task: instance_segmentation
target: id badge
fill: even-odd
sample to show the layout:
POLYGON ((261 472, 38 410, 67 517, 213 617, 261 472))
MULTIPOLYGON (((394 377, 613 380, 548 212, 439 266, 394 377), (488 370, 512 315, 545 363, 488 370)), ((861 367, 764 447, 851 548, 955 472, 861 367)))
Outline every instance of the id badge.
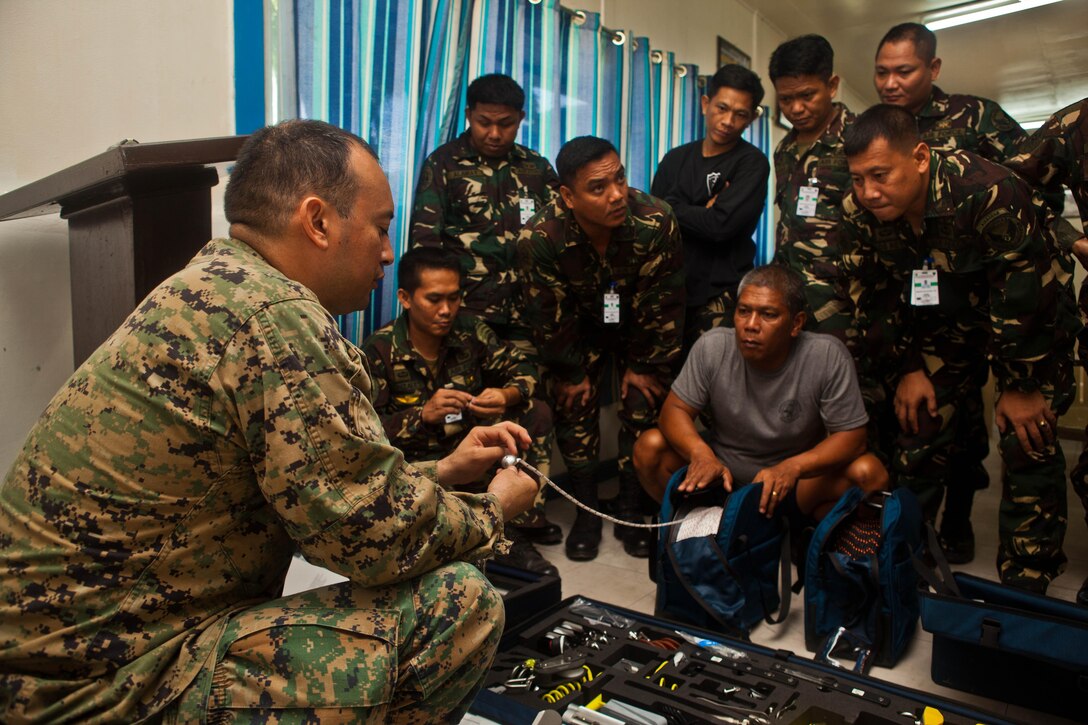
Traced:
POLYGON ((603 312, 603 320, 605 324, 618 324, 620 321, 620 295, 615 292, 606 292, 604 295, 603 312))
POLYGON ((911 290, 911 305, 916 306, 931 306, 939 304, 938 269, 916 269, 912 271, 911 290))
POLYGON ((817 186, 800 186, 796 208, 796 215, 804 217, 811 217, 816 215, 818 195, 819 191, 817 186))
POLYGON ((534 199, 526 197, 521 197, 519 200, 520 218, 520 224, 524 225, 534 216, 536 212, 534 199))

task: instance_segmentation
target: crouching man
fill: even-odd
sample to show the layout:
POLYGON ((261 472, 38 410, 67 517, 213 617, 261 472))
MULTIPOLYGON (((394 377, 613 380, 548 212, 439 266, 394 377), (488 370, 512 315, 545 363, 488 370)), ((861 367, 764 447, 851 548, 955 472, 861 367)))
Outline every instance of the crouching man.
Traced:
POLYGON ((877 457, 866 452, 866 414, 850 354, 839 340, 832 336, 802 331, 805 322, 803 282, 797 273, 780 266, 765 266, 748 272, 739 284, 734 329, 720 328, 707 332, 696 343, 662 407, 658 428, 642 434, 634 448, 634 465, 644 488, 655 500, 662 501, 670 475, 686 464, 689 468, 678 490, 690 491, 720 484, 728 491, 752 481, 763 483, 760 511, 770 517, 786 499, 794 501, 802 514, 821 517, 852 484, 869 491, 885 489, 889 477, 877 457), (705 409, 712 414, 713 425, 702 434, 695 423, 705 409))
POLYGON ((410 465, 386 437, 371 402, 372 383, 362 352, 341 335, 333 315, 365 308, 393 254, 387 231, 395 212, 390 187, 372 149, 359 137, 321 122, 296 120, 257 131, 243 144, 224 196, 231 238, 210 241, 183 269, 160 284, 70 378, 38 421, 0 487, 0 718, 1 722, 459 722, 492 663, 504 624, 503 602, 476 565, 503 547, 503 522, 530 508, 538 487, 531 478, 503 468, 477 496, 451 490, 493 468, 502 455, 529 447, 529 434, 513 423, 477 428, 445 459, 410 465), (281 598, 294 551, 349 580, 281 598))
MULTIPOLYGON (((419 247, 404 253, 398 265, 398 297, 405 312, 367 339, 362 347, 369 360, 375 389, 374 405, 389 441, 402 450, 408 462, 435 460, 451 453, 476 424, 492 424, 501 419, 512 420, 525 427, 534 441, 525 458, 547 476, 550 453, 551 409, 545 402, 532 397, 537 385, 536 365, 513 343, 503 343, 482 319, 461 310, 462 278, 459 257, 443 249, 419 247)), ((505 533, 512 543, 511 552, 493 558, 501 563, 542 574, 557 575, 557 569, 542 557, 516 523, 524 514, 506 523, 505 533)), ((561 530, 552 523, 556 537, 548 543, 561 541, 561 530)), ((482 482, 474 482, 472 490, 483 488, 482 482)), ((543 510, 542 492, 536 501, 543 510)))

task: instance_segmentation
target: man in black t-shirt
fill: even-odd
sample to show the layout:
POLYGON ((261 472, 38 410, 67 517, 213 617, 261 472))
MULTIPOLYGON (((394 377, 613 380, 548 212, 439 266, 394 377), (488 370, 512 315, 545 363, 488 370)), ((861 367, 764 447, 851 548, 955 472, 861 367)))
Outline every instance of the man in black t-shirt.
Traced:
POLYGON ((683 237, 686 286, 685 352, 702 333, 717 326, 731 325, 736 299, 736 288, 743 274, 752 268, 755 252, 752 236, 764 207, 770 163, 759 150, 740 137, 759 113, 764 91, 758 75, 734 63, 724 66, 710 79, 701 103, 707 129, 705 138, 670 150, 661 161, 652 183, 651 193, 671 204, 683 237))

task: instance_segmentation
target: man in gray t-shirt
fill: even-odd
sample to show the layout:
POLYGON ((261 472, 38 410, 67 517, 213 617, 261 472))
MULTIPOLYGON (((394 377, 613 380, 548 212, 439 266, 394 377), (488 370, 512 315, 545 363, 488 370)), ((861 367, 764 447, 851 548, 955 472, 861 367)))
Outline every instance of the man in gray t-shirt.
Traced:
POLYGON ((805 321, 803 283, 797 274, 783 267, 769 266, 750 271, 740 283, 734 329, 720 328, 707 333, 697 341, 662 407, 658 428, 642 434, 635 447, 634 460, 643 487, 660 502, 671 474, 686 463, 688 470, 678 489, 689 492, 720 480, 726 489, 753 481, 765 484, 760 509, 769 516, 781 501, 794 494, 801 513, 821 516, 853 484, 872 491, 887 487, 887 472, 876 457, 865 452, 867 418, 851 357, 842 343, 834 337, 801 331, 805 321), (709 411, 714 423, 702 436, 694 424, 702 411, 709 411))

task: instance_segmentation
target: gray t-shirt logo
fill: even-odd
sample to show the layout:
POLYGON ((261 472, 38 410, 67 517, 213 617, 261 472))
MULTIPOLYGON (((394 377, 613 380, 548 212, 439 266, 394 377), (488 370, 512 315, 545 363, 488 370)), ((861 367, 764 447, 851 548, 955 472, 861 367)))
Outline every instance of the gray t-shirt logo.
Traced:
POLYGON ((779 412, 782 422, 787 423, 793 422, 799 417, 801 410, 801 403, 796 399, 790 399, 783 402, 779 407, 779 412))

